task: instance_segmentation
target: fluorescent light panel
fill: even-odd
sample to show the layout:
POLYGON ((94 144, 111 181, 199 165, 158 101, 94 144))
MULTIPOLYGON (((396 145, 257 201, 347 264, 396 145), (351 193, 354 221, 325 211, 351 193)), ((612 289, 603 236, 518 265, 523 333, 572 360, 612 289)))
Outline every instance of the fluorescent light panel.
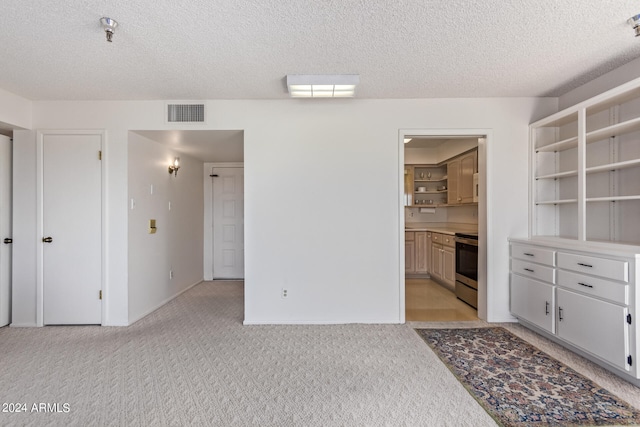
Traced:
POLYGON ((322 98, 355 97, 355 87, 359 82, 359 75, 287 75, 287 85, 291 97, 302 98, 322 98))

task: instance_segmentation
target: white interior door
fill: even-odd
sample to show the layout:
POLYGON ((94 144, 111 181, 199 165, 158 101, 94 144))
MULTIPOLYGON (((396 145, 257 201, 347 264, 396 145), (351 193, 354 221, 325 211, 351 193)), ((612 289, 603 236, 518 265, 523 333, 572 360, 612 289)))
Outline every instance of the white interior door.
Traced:
POLYGON ((42 153, 43 168, 42 191, 43 244, 42 255, 43 300, 43 324, 101 324, 102 318, 100 297, 102 274, 102 195, 101 162, 99 156, 103 137, 99 134, 44 134, 43 138, 42 153))
POLYGON ((11 322, 11 249, 12 225, 11 219, 12 203, 12 148, 10 138, 0 134, 0 326, 5 326, 11 322))
POLYGON ((244 278, 244 199, 243 168, 237 167, 213 167, 212 171, 213 179, 213 204, 212 208, 213 220, 213 279, 237 279, 244 278))

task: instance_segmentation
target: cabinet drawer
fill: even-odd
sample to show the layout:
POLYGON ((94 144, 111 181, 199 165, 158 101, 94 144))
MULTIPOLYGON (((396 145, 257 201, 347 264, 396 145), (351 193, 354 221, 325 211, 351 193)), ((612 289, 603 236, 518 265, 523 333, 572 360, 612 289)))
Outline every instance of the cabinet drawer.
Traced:
POLYGON ((555 283, 555 269, 553 268, 521 260, 515 259, 511 259, 511 268, 512 272, 537 279, 542 281, 551 283, 555 283))
POLYGON ((432 233, 432 242, 442 243, 443 237, 443 235, 439 233, 432 233))
POLYGON ((454 236, 445 234, 443 234, 442 236, 441 234, 442 240, 442 242, 443 246, 455 247, 455 245, 454 236))
POLYGON ((553 250, 524 245, 512 244, 511 249, 511 256, 518 259, 543 264, 550 266, 555 266, 555 254, 557 252, 553 250))
POLYGON ((563 287, 572 289, 597 297, 621 304, 628 305, 629 285, 617 282, 613 282, 598 278, 562 270, 557 271, 557 284, 563 287))
POLYGON ((628 261, 617 260, 588 256, 558 252, 557 257, 557 266, 560 268, 576 271, 615 280, 629 282, 628 271, 628 261))
POLYGON ((415 237, 415 232, 411 231, 412 232, 406 231, 405 232, 405 241, 414 241, 415 237))

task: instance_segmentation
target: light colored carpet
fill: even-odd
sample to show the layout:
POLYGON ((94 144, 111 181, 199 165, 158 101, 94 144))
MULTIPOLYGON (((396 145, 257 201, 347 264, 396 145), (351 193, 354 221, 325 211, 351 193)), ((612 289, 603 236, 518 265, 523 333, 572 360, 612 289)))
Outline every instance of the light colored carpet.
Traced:
POLYGON ((197 286, 132 326, 124 328, 86 327, 0 328, 0 387, 3 403, 26 403, 28 413, 0 413, 0 425, 150 426, 154 425, 269 426, 489 426, 495 424, 415 332, 413 325, 251 326, 243 326, 242 282, 206 282, 197 286), (69 413, 29 413, 34 403, 69 403, 69 413))

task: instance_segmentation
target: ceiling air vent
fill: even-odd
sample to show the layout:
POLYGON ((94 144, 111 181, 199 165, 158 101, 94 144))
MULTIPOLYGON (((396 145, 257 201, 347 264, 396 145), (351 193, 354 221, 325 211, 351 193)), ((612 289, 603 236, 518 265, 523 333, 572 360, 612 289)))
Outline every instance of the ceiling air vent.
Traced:
POLYGON ((204 114, 205 107, 204 104, 167 104, 167 121, 170 123, 205 123, 204 114))

